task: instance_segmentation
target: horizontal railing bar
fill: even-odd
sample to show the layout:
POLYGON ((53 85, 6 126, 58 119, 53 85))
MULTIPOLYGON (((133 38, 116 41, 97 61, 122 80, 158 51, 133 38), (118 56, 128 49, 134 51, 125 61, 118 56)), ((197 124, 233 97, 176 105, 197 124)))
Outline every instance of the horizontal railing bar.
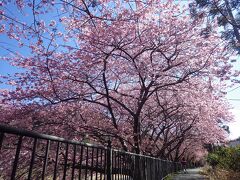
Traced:
POLYGON ((125 151, 114 149, 112 149, 112 151, 119 152, 120 153, 132 155, 141 157, 146 158, 155 159, 156 160, 160 160, 166 162, 175 163, 179 163, 182 164, 180 162, 165 160, 166 159, 161 159, 154 157, 153 157, 146 155, 140 154, 136 154, 131 152, 125 151))
MULTIPOLYGON (((25 136, 29 137, 42 139, 54 141, 65 143, 80 145, 88 147, 101 148, 106 150, 108 148, 103 146, 87 143, 77 141, 69 140, 59 137, 51 135, 43 134, 32 131, 26 130, 21 129, 12 127, 5 125, 1 125, 0 123, 0 132, 12 134, 25 136)), ((142 157, 147 158, 159 160, 166 162, 177 163, 181 164, 180 162, 176 162, 167 160, 161 159, 154 157, 149 156, 140 154, 137 154, 125 151, 114 149, 110 149, 113 151, 126 154, 142 157)))
POLYGON ((6 125, 1 125, 0 123, 0 132, 11 134, 19 135, 29 137, 41 139, 55 141, 65 143, 80 145, 89 147, 93 147, 98 148, 107 149, 106 147, 98 145, 96 145, 88 143, 81 142, 77 141, 69 140, 59 137, 56 136, 43 134, 27 130, 25 130, 8 126, 6 125))

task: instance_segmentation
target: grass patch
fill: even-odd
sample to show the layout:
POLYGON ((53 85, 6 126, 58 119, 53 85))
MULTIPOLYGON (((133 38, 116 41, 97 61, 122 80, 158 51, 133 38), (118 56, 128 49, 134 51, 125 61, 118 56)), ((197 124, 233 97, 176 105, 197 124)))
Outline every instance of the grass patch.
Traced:
POLYGON ((203 175, 208 176, 212 170, 210 166, 204 166, 204 168, 203 166, 199 172, 199 174, 203 175))
POLYGON ((215 168, 214 170, 211 166, 207 166, 202 169, 201 174, 209 176, 210 180, 240 180, 240 172, 237 172, 229 170, 225 170, 220 168, 215 168))
POLYGON ((178 174, 174 173, 171 173, 173 174, 169 174, 162 180, 173 180, 173 178, 178 174))

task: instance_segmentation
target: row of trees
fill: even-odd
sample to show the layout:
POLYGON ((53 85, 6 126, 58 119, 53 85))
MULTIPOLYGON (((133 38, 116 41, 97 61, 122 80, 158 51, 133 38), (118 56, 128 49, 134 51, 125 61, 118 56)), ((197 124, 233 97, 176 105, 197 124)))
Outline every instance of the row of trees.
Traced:
POLYGON ((4 38, 8 37, 19 44, 19 51, 3 58, 15 66, 20 67, 24 70, 12 76, 1 77, 15 88, 1 90, 1 122, 15 126, 73 139, 82 140, 87 134, 92 141, 105 144, 107 137, 111 137, 115 147, 130 151, 178 161, 182 158, 195 159, 202 157, 205 152, 203 148, 203 144, 224 141, 225 133, 220 127, 221 122, 231 121, 231 117, 228 111, 229 107, 224 98, 226 85, 225 81, 231 76, 231 65, 228 60, 232 54, 225 48, 226 44, 217 33, 217 28, 212 29, 207 36, 203 35, 204 28, 201 24, 205 21, 200 17, 192 18, 189 14, 189 9, 170 1, 148 0, 142 1, 114 0, 50 1, 32 1, 2 2, 1 7, 1 33, 4 38), (24 22, 22 18, 17 19, 7 9, 15 4, 23 14, 30 11, 31 17, 24 22), (53 19, 43 20, 53 16, 53 19))

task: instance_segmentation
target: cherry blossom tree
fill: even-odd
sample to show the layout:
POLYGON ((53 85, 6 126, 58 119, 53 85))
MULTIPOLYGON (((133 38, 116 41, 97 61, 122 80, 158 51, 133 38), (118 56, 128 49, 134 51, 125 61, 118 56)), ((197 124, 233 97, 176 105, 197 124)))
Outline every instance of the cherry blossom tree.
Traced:
POLYGON ((89 134, 91 140, 104 144, 107 136, 112 137, 114 146, 130 151, 148 154, 159 157, 178 160, 190 143, 197 140, 202 143, 216 141, 224 138, 224 133, 219 127, 219 120, 230 121, 229 108, 224 99, 224 80, 228 79, 231 74, 230 56, 224 47, 224 43, 214 30, 206 37, 201 36, 202 29, 201 18, 192 20, 185 8, 181 7, 170 0, 166 1, 152 0, 140 1, 116 0, 100 1, 38 1, 25 2, 16 0, 17 6, 22 13, 31 11, 31 20, 25 21, 13 17, 6 10, 9 5, 5 2, 1 4, 1 33, 19 44, 20 51, 12 53, 4 59, 16 67, 21 67, 24 71, 13 76, 3 77, 14 89, 1 91, 2 103, 4 107, 3 122, 12 125, 75 139, 81 140, 85 134, 89 134), (48 21, 42 20, 51 15, 56 17, 48 21))

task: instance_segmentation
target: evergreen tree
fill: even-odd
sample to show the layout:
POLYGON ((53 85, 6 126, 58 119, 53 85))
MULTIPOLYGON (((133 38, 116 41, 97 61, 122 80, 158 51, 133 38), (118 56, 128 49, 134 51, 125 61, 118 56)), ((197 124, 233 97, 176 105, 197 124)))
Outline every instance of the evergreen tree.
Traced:
POLYGON ((203 34, 207 35, 210 30, 211 32, 211 26, 213 21, 216 20, 218 24, 221 29, 222 37, 229 42, 229 47, 233 48, 238 51, 239 54, 240 52, 240 0, 194 0, 194 2, 190 4, 191 15, 195 18, 205 18, 206 22, 206 28, 204 29, 203 34))

